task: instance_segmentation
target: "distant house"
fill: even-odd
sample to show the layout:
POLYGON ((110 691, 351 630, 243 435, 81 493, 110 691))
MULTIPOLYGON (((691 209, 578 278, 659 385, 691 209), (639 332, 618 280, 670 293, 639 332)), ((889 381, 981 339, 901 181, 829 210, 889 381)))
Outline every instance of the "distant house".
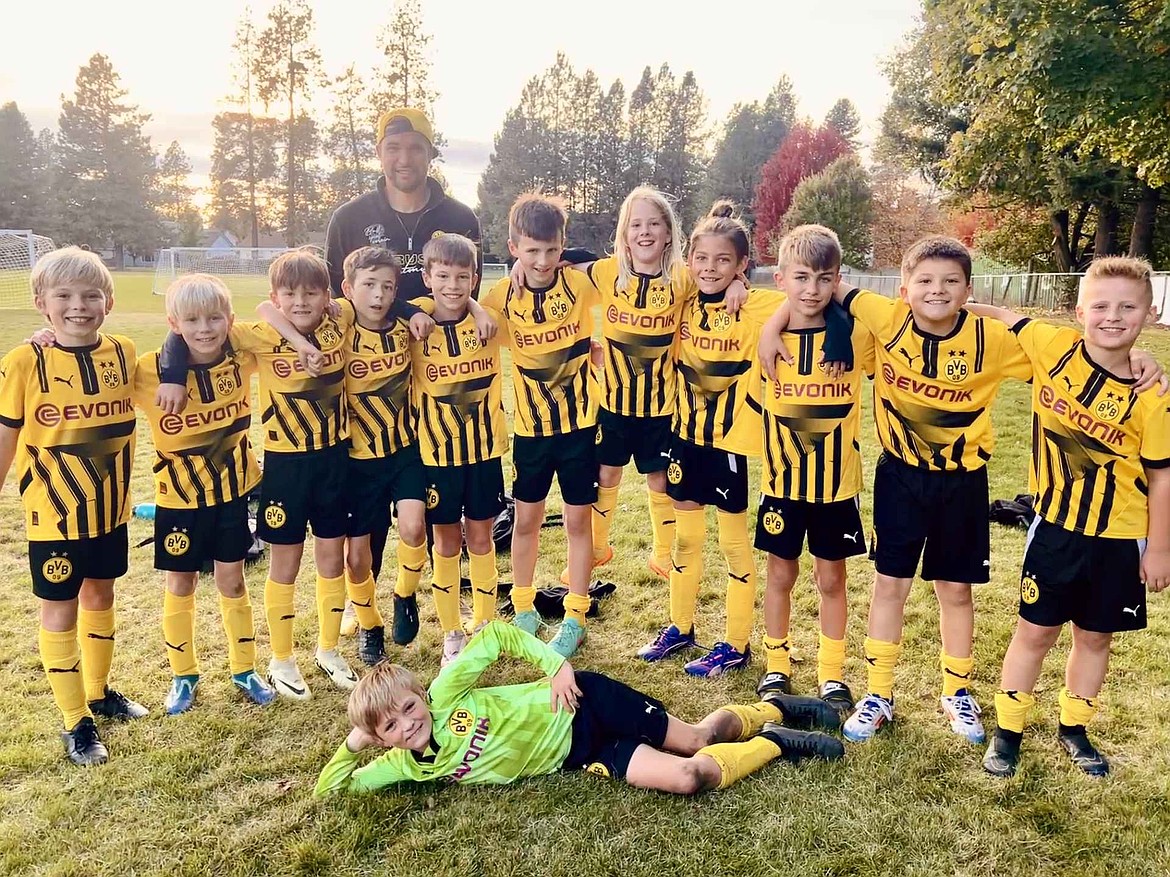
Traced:
POLYGON ((231 231, 216 229, 207 229, 202 232, 199 246, 203 248, 212 249, 235 249, 241 245, 238 239, 231 231))

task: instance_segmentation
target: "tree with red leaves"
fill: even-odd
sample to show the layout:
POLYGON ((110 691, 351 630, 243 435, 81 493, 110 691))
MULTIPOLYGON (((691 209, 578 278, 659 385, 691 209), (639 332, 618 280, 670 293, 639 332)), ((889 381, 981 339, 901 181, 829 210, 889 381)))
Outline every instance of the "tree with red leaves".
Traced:
POLYGON ((850 151, 849 143, 834 129, 828 126, 813 128, 802 124, 794 127, 777 150, 763 166, 752 207, 756 220, 754 240, 758 260, 765 261, 773 259, 778 236, 782 233, 783 218, 789 209, 794 191, 802 180, 822 171, 838 157, 850 151))

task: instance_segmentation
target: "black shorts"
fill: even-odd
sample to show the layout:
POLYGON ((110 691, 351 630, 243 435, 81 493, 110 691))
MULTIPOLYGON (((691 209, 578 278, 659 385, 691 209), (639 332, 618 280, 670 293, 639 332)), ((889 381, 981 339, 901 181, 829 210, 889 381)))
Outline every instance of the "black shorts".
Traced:
POLYGON ((987 583, 990 571, 990 538, 988 485, 986 468, 954 472, 929 471, 913 467, 883 452, 875 468, 874 490, 875 566, 879 574, 906 579, 914 577, 921 557, 921 578, 928 581, 942 580, 963 583, 987 583))
POLYGON ((496 458, 476 463, 457 466, 424 466, 426 485, 426 520, 429 525, 443 525, 459 523, 463 517, 476 521, 494 519, 504 507, 504 489, 501 459, 496 458))
POLYGON ((639 745, 646 744, 659 750, 665 742, 669 715, 661 702, 605 675, 587 671, 576 671, 576 683, 582 694, 572 724, 570 751, 562 766, 566 770, 583 770, 615 778, 624 778, 632 755, 639 745))
POLYGON ((391 505, 402 500, 426 501, 426 476, 417 444, 411 444, 386 457, 363 459, 349 458, 346 489, 348 508, 347 536, 366 536, 376 531, 387 532, 390 525, 391 505))
POLYGON ((698 446, 674 436, 671 443, 667 471, 667 494, 674 500, 681 502, 694 502, 703 505, 712 505, 725 512, 738 513, 746 510, 748 489, 747 459, 744 455, 732 454, 718 449, 698 446))
POLYGON ((293 453, 266 452, 264 456, 257 527, 257 536, 270 543, 284 545, 299 544, 305 541, 306 525, 311 525, 315 538, 330 539, 346 536, 348 508, 345 495, 348 467, 348 447, 342 443, 321 451, 293 453))
POLYGON ((115 579, 125 574, 128 568, 128 543, 127 526, 123 524, 107 534, 91 538, 74 540, 32 541, 28 542, 28 554, 34 595, 42 599, 54 601, 66 601, 76 599, 84 579, 115 579))
POLYGON ((596 428, 585 428, 565 434, 539 437, 515 436, 513 443, 513 464, 515 475, 512 494, 517 501, 535 503, 544 501, 549 494, 554 473, 557 478, 563 502, 568 505, 591 505, 596 502, 599 466, 596 455, 596 428))
POLYGON ((1076 533, 1050 523, 1037 516, 1029 529, 1022 566, 1019 611, 1020 618, 1037 625, 1054 628, 1070 621, 1084 630, 1105 633, 1144 629, 1146 625, 1146 588, 1142 581, 1140 564, 1146 540, 1107 538, 1076 533))
POLYGON ((201 571, 207 561, 234 563, 244 560, 253 543, 253 537, 248 520, 248 502, 245 496, 225 504, 191 509, 177 509, 157 507, 154 523, 154 565, 157 570, 191 573, 201 571))
POLYGON ((598 426, 596 440, 597 459, 600 465, 623 467, 633 458, 637 471, 643 474, 665 471, 668 464, 668 453, 671 441, 671 417, 667 415, 655 417, 640 417, 616 414, 601 408, 598 413, 598 426))
POLYGON ((830 503, 817 503, 806 501, 784 499, 763 495, 759 507, 754 545, 758 549, 786 560, 798 560, 803 551, 806 535, 809 551, 813 557, 828 561, 838 561, 867 552, 857 497, 830 503))

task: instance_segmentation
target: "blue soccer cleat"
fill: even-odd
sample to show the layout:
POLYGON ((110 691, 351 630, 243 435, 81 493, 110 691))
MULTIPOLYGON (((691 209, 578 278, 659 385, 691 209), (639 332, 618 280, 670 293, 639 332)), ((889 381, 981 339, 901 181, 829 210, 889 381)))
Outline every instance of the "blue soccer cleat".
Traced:
POLYGON ((179 715, 189 710, 195 705, 196 695, 196 689, 199 679, 199 675, 185 675, 173 677, 170 689, 164 701, 164 709, 167 715, 179 715))
POLYGON ((232 682, 250 700, 257 705, 265 706, 271 703, 276 697, 276 691, 254 670, 249 670, 241 673, 232 675, 232 682))
POLYGON ((555 636, 548 644, 551 649, 567 659, 573 656, 586 638, 586 628, 573 618, 566 617, 560 626, 555 636))
POLYGON ((695 644, 694 631, 684 634, 673 624, 661 629, 655 639, 638 650, 637 656, 649 662, 662 660, 682 650, 693 648, 695 644))
POLYGON ((513 619, 512 624, 519 629, 531 635, 535 636, 541 623, 541 617, 534 609, 523 611, 516 613, 513 619))
POLYGON ((742 653, 726 642, 718 642, 707 655, 684 664, 684 670, 688 675, 700 677, 716 677, 730 671, 743 669, 750 663, 751 655, 749 645, 742 653))

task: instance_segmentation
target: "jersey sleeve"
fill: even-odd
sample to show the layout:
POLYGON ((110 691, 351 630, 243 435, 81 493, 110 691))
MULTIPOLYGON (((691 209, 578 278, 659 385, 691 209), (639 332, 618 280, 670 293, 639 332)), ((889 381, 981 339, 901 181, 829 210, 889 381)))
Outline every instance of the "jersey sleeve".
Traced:
POLYGON ((858 290, 847 295, 843 303, 844 307, 872 333, 875 337, 879 337, 889 324, 897 303, 895 299, 891 299, 874 292, 866 290, 858 290))
POLYGON ((586 273, 590 280, 599 291, 613 292, 617 278, 617 257, 610 256, 599 260, 590 265, 586 273))
POLYGON ((401 768, 402 759, 407 754, 400 750, 390 750, 363 766, 359 767, 360 753, 352 753, 344 741, 320 773, 314 792, 315 796, 320 797, 342 791, 361 793, 370 792, 389 785, 411 779, 401 768))
POLYGON ((9 352, 0 362, 0 424, 16 430, 23 427, 25 414, 24 410, 25 392, 29 378, 29 366, 31 359, 22 347, 9 352))
POLYGON ((509 277, 504 277, 492 285, 486 294, 479 301, 480 305, 485 308, 490 308, 498 312, 502 310, 505 304, 510 282, 509 277))
POLYGON ((231 330, 229 337, 230 343, 237 349, 254 353, 281 344, 283 340, 277 331, 264 321, 236 321, 231 330))
POLYGON ((493 620, 473 637, 458 657, 443 668, 430 687, 431 702, 438 706, 456 701, 473 688, 483 672, 503 655, 519 658, 537 667, 547 675, 552 677, 566 660, 540 640, 512 625, 493 620))
POLYGON ((185 385, 187 376, 189 361, 189 349, 180 335, 172 331, 168 331, 160 351, 160 377, 162 383, 185 385))
POLYGON ((748 297, 742 308, 745 318, 760 328, 770 319, 780 305, 787 300, 787 296, 782 291, 765 288, 753 288, 749 290, 748 297))
POLYGON ((981 317, 987 329, 1000 337, 1000 354, 998 360, 1001 373, 1005 376, 1024 381, 1032 380, 1034 369, 1034 360, 1024 348, 1019 336, 999 320, 981 317))
POLYGON ((158 351, 144 354, 137 360, 132 388, 132 397, 135 405, 142 410, 154 404, 155 394, 159 385, 159 380, 157 370, 157 359, 159 355, 158 351))
POLYGON ((574 293, 583 300, 585 306, 590 308, 600 303, 600 297, 599 288, 588 273, 573 267, 563 269, 574 293))
POLYGON ((1151 400, 1147 403, 1152 409, 1144 424, 1140 452, 1142 464, 1149 468, 1164 468, 1170 466, 1170 397, 1157 397, 1155 388, 1143 393, 1151 400))
POLYGON ((1010 329, 1010 334, 1017 339, 1018 347, 1031 362, 1037 362, 1049 347, 1055 344, 1067 349, 1075 344, 1079 334, 1071 328, 1057 326, 1030 318, 1021 321, 1010 329))
POLYGON ((876 346, 873 334, 859 321, 855 321, 852 337, 854 353, 854 366, 861 369, 867 377, 873 377, 876 367, 876 346))

